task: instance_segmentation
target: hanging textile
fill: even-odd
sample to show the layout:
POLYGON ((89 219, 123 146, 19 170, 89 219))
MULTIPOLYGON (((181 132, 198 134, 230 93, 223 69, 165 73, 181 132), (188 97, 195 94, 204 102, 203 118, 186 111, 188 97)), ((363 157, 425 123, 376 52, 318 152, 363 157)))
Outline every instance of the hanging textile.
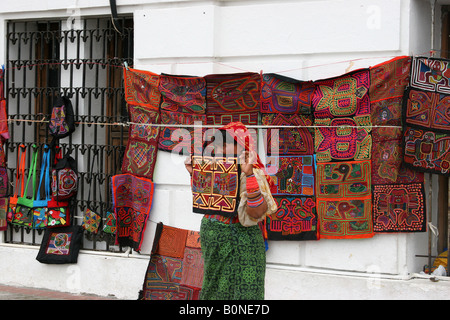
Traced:
POLYGON ((313 137, 309 128, 301 128, 314 125, 311 118, 303 115, 291 114, 272 113, 270 114, 262 114, 261 119, 261 124, 267 126, 299 126, 299 128, 279 128, 273 129, 269 128, 263 131, 263 138, 266 145, 266 151, 269 156, 274 153, 282 155, 313 155, 314 151, 314 146, 313 137))
POLYGON ((128 109, 131 122, 128 141, 122 165, 122 173, 128 173, 143 177, 150 179, 153 179, 153 173, 157 157, 158 141, 160 129, 152 124, 159 124, 159 112, 139 106, 129 105, 128 109))
POLYGON ((149 109, 158 110, 159 108, 161 98, 159 88, 158 90, 159 80, 159 75, 152 73, 153 72, 139 70, 128 68, 124 68, 124 80, 125 100, 128 105, 140 106, 149 109))
POLYGON ((266 158, 267 165, 267 171, 274 181, 274 184, 271 189, 272 195, 303 195, 310 196, 314 195, 314 163, 312 154, 307 156, 271 156, 266 158))
POLYGON ((296 128, 280 128, 263 130, 263 137, 267 155, 266 162, 266 169, 274 182, 270 189, 279 210, 268 217, 265 226, 267 230, 267 240, 318 240, 318 223, 314 193, 315 184, 314 179, 314 146, 313 129, 308 127, 312 127, 312 100, 315 87, 313 81, 305 82, 274 74, 263 74, 261 94, 261 124, 269 126, 300 126, 296 128))
MULTIPOLYGON (((401 232, 422 231, 425 219, 423 209, 424 198, 423 189, 423 174, 407 168, 402 164, 403 153, 401 144, 402 128, 379 127, 374 129, 372 133, 373 138, 372 157, 373 207, 374 232, 401 232), (412 216, 416 216, 422 223, 413 225, 408 221, 416 219, 403 219, 402 216, 412 216), (411 188, 410 196, 404 194, 411 188)), ((371 68, 371 84, 370 95, 378 100, 372 101, 372 121, 374 125, 385 126, 402 126, 402 112, 403 94, 408 83, 412 58, 406 56, 396 58, 371 68)))
POLYGON ((370 76, 369 69, 360 69, 335 78, 315 81, 316 88, 312 99, 315 121, 315 148, 317 164, 316 183, 316 204, 320 223, 319 230, 321 238, 367 238, 373 236, 371 185, 370 179, 371 171, 371 151, 372 143, 369 88, 370 90, 370 76))
POLYGON ((151 124, 159 124, 160 120, 159 115, 159 108, 161 99, 161 95, 158 87, 159 85, 160 76, 151 72, 128 68, 124 68, 124 79, 125 101, 127 102, 128 112, 131 124, 129 137, 122 165, 122 173, 128 173, 152 179, 157 155, 157 150, 160 127, 151 126, 151 124))
POLYGON ((194 129, 190 127, 185 128, 180 126, 172 127, 169 124, 182 125, 206 124, 206 80, 202 77, 181 77, 169 75, 161 75, 159 84, 159 88, 162 97, 161 104, 161 123, 169 125, 162 128, 160 133, 158 146, 159 150, 167 151, 185 155, 192 153, 194 134, 194 129))
POLYGON ((376 232, 425 232, 427 229, 426 224, 424 188, 423 183, 411 183, 407 184, 381 185, 374 185, 374 196, 373 200, 374 206, 373 210, 374 218, 374 227, 376 232))
POLYGON ((160 76, 159 88, 162 97, 161 106, 161 110, 191 114, 205 114, 206 110, 206 80, 202 77, 183 77, 164 75, 160 76))
POLYGON ((269 216, 267 220, 268 240, 290 240, 294 241, 309 240, 319 240, 318 227, 318 218, 316 210, 316 200, 312 197, 288 196, 274 196, 278 208, 277 212, 269 216))
POLYGON ((198 300, 203 281, 203 263, 202 254, 199 241, 199 232, 172 227, 158 223, 156 230, 151 256, 147 269, 142 290, 140 294, 140 299, 145 300, 198 300))
POLYGON ((262 80, 261 99, 261 107, 260 112, 265 113, 300 114, 311 115, 311 101, 315 86, 310 80, 305 82, 274 74, 263 74, 262 80))
POLYGON ((154 185, 152 181, 148 179, 134 176, 129 174, 120 174, 112 177, 111 181, 114 211, 117 221, 116 244, 124 246, 128 246, 139 252, 142 244, 145 229, 152 205, 154 190, 154 185))
POLYGON ((209 75, 205 77, 207 88, 206 103, 207 101, 207 125, 225 125, 232 122, 240 122, 246 125, 257 125, 258 121, 260 97, 261 77, 258 73, 238 73, 234 74, 220 74, 209 75))
POLYGON ((328 79, 315 82, 316 87, 313 98, 313 105, 315 121, 315 125, 320 127, 315 129, 315 149, 317 162, 323 162, 345 160, 363 160, 371 158, 371 151, 372 139, 370 133, 371 120, 370 117, 370 100, 369 96, 370 78, 369 69, 361 69, 336 78, 328 79))
POLYGON ((418 232, 426 230, 425 205, 425 200, 423 184, 424 178, 422 173, 407 168, 403 163, 402 132, 402 115, 403 95, 408 84, 412 58, 408 56, 402 56, 390 60, 370 68, 371 80, 370 90, 372 122, 375 127, 372 131, 373 142, 372 149, 372 177, 373 199, 373 220, 375 232, 418 232))
POLYGON ((415 170, 450 176, 450 131, 449 127, 450 119, 448 112, 450 101, 448 97, 450 93, 450 61, 442 59, 418 57, 413 59, 411 70, 410 85, 404 96, 404 119, 405 125, 404 136, 404 161, 407 166, 415 170))
POLYGON ((371 171, 370 160, 365 161, 317 163, 316 189, 317 193, 317 209, 319 214, 320 226, 320 238, 368 238, 373 236, 373 232, 371 194, 371 171))
POLYGON ((193 114, 177 112, 173 111, 161 110, 161 123, 168 125, 162 128, 159 136, 158 149, 160 150, 172 152, 183 155, 187 155, 193 153, 194 141, 194 135, 197 129, 202 135, 205 129, 187 127, 189 128, 178 127, 171 127, 170 124, 180 125, 184 124, 189 125, 199 124, 204 125, 206 124, 206 115, 198 114, 193 114))

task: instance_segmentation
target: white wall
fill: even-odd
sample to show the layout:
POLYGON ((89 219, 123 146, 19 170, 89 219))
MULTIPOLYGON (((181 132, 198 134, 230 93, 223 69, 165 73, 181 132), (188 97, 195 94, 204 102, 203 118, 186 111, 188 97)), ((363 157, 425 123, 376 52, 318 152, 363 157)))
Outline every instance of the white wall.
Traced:
MULTIPOLYGON (((191 1, 158 0, 118 0, 118 13, 133 13, 135 25, 135 68, 161 73, 204 75, 212 73, 228 73, 250 71, 274 72, 302 80, 314 80, 336 76, 358 68, 371 66, 399 55, 417 54, 429 51, 429 39, 430 23, 428 1, 416 0, 329 0, 322 1, 266 0, 191 1)), ((374 293, 373 287, 367 286, 368 277, 374 273, 382 275, 375 297, 397 297, 398 290, 390 285, 402 283, 408 274, 420 271, 426 259, 415 258, 415 254, 426 254, 428 234, 377 234, 373 239, 327 240, 300 242, 271 242, 267 255, 268 265, 266 293, 267 299, 298 299, 307 297, 306 292, 313 292, 313 296, 329 298, 372 298, 374 293), (362 296, 350 293, 362 287, 362 296)), ((0 259, 0 283, 27 285, 73 292, 88 292, 106 295, 110 293, 122 298, 134 299, 141 287, 148 260, 125 255, 105 256, 83 252, 77 265, 80 279, 77 286, 71 286, 67 281, 69 267, 44 266, 34 261, 36 249, 24 249, 9 245, 0 246, 0 257, 7 256, 12 260, 0 259), (25 279, 15 274, 14 270, 31 272, 25 279), (93 269, 102 271, 101 279, 94 276, 93 269), (53 273, 54 280, 49 281, 43 274, 53 273)), ((159 152, 154 177, 156 188, 153 206, 142 249, 143 254, 150 252, 157 222, 186 229, 199 230, 201 216, 192 213, 189 179, 180 156, 159 152)), ((68 17, 74 13, 66 8, 78 8, 81 15, 108 15, 110 11, 108 0, 91 2, 86 0, 48 1, 44 4, 29 0, 3 3, 0 9, 0 20, 29 18, 68 17)), ((410 290, 420 297, 422 291, 410 290)), ((4 26, 0 25, 0 34, 4 33, 4 26)), ((0 41, 0 50, 5 46, 0 41)))

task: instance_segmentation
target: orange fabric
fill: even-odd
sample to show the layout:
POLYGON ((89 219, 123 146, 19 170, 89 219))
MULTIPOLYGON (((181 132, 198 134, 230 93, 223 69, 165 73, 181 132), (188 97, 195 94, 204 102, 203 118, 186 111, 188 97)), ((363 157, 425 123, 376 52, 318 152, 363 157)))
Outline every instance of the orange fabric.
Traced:
POLYGON ((188 230, 182 229, 177 228, 164 225, 162 231, 155 254, 158 254, 164 256, 168 256, 174 258, 183 259, 188 234, 188 230))

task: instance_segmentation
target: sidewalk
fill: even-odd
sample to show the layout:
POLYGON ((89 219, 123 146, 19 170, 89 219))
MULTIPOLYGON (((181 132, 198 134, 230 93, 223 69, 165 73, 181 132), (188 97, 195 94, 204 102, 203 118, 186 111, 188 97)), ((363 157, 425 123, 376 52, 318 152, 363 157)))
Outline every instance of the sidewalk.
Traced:
POLYGON ((0 285, 0 300, 118 300, 114 297, 105 297, 93 295, 85 294, 73 294, 55 291, 44 289, 39 289, 31 288, 0 285))

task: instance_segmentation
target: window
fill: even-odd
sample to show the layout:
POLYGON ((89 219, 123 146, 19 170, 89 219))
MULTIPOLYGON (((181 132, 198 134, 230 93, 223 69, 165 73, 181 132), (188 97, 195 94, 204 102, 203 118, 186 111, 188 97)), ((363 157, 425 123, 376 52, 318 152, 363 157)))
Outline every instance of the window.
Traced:
MULTIPOLYGON (((112 211, 112 205, 109 182, 111 177, 119 172, 128 136, 128 128, 119 124, 126 122, 128 118, 123 89, 123 62, 133 65, 133 19, 128 17, 121 17, 119 25, 113 26, 109 18, 88 18, 78 21, 81 28, 75 29, 71 21, 7 21, 7 45, 5 93, 7 101, 8 115, 13 121, 9 123, 10 137, 6 145, 9 179, 11 183, 10 195, 14 192, 14 186, 18 145, 24 143, 27 147, 27 169, 30 165, 31 145, 37 144, 41 154, 45 143, 51 143, 52 137, 48 135, 47 122, 50 117, 51 106, 59 95, 64 95, 70 98, 75 112, 76 130, 71 136, 60 140, 59 144, 64 154, 69 151, 78 164, 79 178, 78 194, 74 203, 75 209, 73 223, 80 225, 87 205, 105 218, 107 211, 112 211), (100 159, 99 168, 94 165, 93 174, 89 174, 93 156, 98 150, 100 159), (93 187, 91 191, 90 203, 88 203, 89 186, 93 187), (88 183, 92 177, 92 184, 88 183)), ((42 231, 28 229, 24 227, 10 226, 6 232, 6 242, 36 245, 41 245, 42 231)), ((97 235, 85 233, 84 249, 115 251, 123 251, 114 244, 114 236, 105 234, 100 231, 97 235)), ((37 166, 37 185, 39 182, 40 160, 37 166)))

